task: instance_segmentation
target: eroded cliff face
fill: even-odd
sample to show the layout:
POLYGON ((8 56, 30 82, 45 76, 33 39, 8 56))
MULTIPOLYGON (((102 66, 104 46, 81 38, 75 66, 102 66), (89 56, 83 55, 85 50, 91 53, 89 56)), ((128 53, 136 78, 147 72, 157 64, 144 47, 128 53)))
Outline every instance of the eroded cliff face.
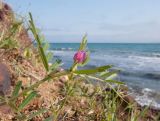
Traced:
MULTIPOLYGON (((19 20, 19 18, 16 18, 16 14, 15 16, 14 13, 12 9, 8 4, 0 2, 0 68, 1 72, 5 69, 9 68, 8 71, 9 69, 11 73, 10 77, 12 78, 12 82, 16 81, 14 79, 13 81, 13 76, 15 76, 15 74, 11 72, 12 62, 18 58, 22 55, 25 48, 29 45, 31 44, 31 40, 29 36, 27 31, 24 26, 22 20, 19 20), (5 42, 9 41, 7 40, 12 40, 17 43, 18 43, 19 47, 10 49, 6 48, 9 46, 13 46, 11 42, 11 44, 9 43, 6 44, 5 42), (6 45, 7 47, 4 47, 4 42, 6 45)), ((7 91, 11 89, 9 87, 11 82, 10 81, 6 75, 6 73, 0 73, 0 92, 2 93, 4 93, 9 92, 7 91), (7 81, 6 79, 7 77, 7 81)))
POLYGON ((22 20, 18 20, 15 16, 13 11, 11 7, 7 4, 6 3, 2 3, 1 7, 0 8, 0 41, 3 41, 3 38, 7 38, 5 37, 10 36, 11 33, 12 35, 11 30, 12 28, 18 25, 19 28, 16 30, 18 30, 15 34, 14 36, 17 41, 22 46, 20 47, 25 47, 29 45, 31 42, 31 40, 28 34, 26 29, 24 27, 22 23, 22 20))
MULTIPOLYGON (((36 80, 31 74, 36 75, 42 78, 45 72, 42 67, 41 63, 36 63, 36 52, 33 46, 31 45, 32 43, 27 30, 24 26, 24 21, 20 19, 22 18, 17 18, 17 15, 15 15, 12 9, 8 4, 4 3, 0 7, 0 96, 2 96, 9 97, 12 93, 16 83, 19 81, 23 81, 22 82, 23 87, 27 87, 31 82, 35 82, 36 80), (29 57, 24 56, 25 48, 29 48, 31 50, 32 56, 28 58, 29 57), (9 43, 6 43, 9 40, 17 41, 18 45, 17 48, 9 43), (6 46, 2 46, 4 43, 7 45, 6 46), (10 48, 9 47, 10 45, 14 47, 10 48)), ((13 111, 12 111, 10 107, 4 104, 5 105, 0 105, 0 120, 5 121, 9 121, 13 119, 15 115, 13 111)))

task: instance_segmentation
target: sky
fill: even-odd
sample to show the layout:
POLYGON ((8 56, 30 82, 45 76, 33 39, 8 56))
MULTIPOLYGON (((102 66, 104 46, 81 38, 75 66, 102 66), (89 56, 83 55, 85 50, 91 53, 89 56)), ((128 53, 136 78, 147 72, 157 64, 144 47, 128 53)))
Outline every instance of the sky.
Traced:
POLYGON ((32 13, 37 26, 42 32, 45 36, 48 41, 55 42, 80 42, 83 35, 87 33, 89 42, 94 42, 99 43, 97 42, 114 43, 160 43, 160 0, 3 0, 11 5, 14 11, 19 14, 27 18, 28 12, 32 13))

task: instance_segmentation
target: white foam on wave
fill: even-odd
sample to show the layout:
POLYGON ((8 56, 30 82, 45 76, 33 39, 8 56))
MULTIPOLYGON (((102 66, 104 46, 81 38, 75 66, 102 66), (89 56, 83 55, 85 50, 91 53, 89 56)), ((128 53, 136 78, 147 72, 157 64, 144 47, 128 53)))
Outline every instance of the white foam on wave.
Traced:
POLYGON ((155 98, 150 96, 152 94, 150 93, 155 93, 155 90, 152 90, 148 88, 144 88, 143 90, 142 88, 142 94, 137 94, 139 93, 134 94, 135 99, 139 105, 140 104, 142 106, 150 106, 156 109, 160 109, 160 104, 157 102, 156 102, 155 98))
POLYGON ((92 62, 93 62, 95 63, 92 63, 96 65, 101 63, 101 65, 105 63, 106 64, 112 64, 120 68, 122 68, 126 70, 139 71, 150 71, 152 70, 156 72, 160 72, 160 58, 158 57, 152 57, 137 55, 117 55, 106 53, 98 53, 100 54, 95 53, 97 54, 92 54, 91 57, 92 62))
POLYGON ((127 56, 129 57, 127 58, 136 59, 149 62, 152 61, 160 61, 160 58, 158 57, 153 56, 155 57, 150 56, 152 57, 147 56, 135 55, 130 55, 132 56, 127 56))
POLYGON ((67 54, 68 59, 69 58, 70 58, 74 55, 75 51, 71 51, 63 50, 50 50, 52 51, 48 51, 54 53, 54 55, 56 55, 61 56, 65 58, 67 54))
POLYGON ((160 53, 152 53, 153 56, 160 57, 160 53))

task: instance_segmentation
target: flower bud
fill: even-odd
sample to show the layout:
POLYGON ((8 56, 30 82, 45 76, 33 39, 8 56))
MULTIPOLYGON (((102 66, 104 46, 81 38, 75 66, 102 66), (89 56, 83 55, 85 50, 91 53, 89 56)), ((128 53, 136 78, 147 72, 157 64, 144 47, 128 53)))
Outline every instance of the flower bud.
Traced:
POLYGON ((87 57, 87 55, 85 51, 79 51, 75 53, 74 57, 74 61, 78 63, 84 63, 87 57))

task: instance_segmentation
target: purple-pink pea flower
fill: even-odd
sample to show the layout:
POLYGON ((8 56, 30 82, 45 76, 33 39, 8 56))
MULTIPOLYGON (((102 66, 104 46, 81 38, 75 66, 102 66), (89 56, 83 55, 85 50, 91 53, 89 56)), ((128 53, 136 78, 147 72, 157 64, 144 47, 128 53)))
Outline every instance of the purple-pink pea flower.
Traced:
POLYGON ((75 53, 74 57, 74 61, 78 63, 84 63, 87 57, 87 55, 85 51, 79 51, 75 53))

